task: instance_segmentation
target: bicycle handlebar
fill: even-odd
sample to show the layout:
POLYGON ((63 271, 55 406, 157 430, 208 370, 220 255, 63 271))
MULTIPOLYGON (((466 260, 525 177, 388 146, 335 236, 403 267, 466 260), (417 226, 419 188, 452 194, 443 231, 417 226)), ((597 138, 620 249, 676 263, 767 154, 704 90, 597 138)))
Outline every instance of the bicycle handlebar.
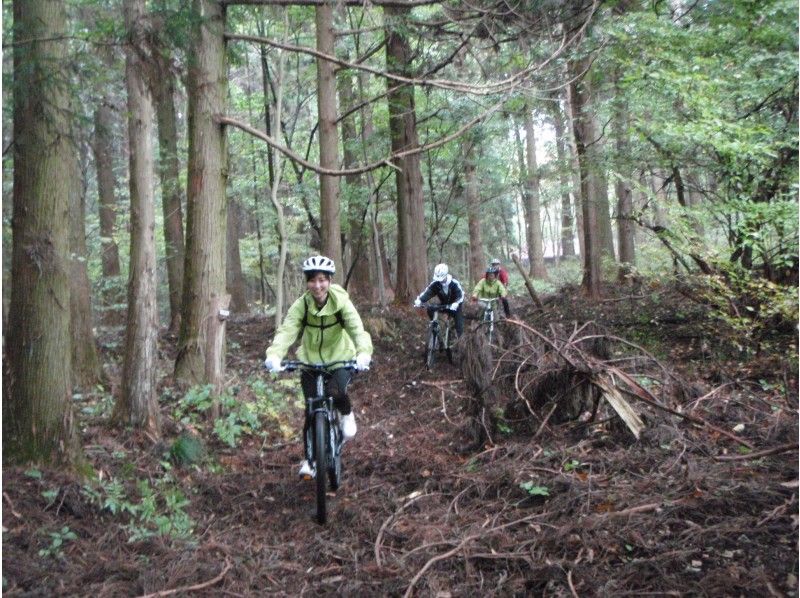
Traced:
POLYGON ((321 364, 317 364, 309 363, 297 360, 285 360, 280 363, 284 371, 291 372, 300 369, 312 371, 328 371, 332 366, 336 366, 342 363, 341 367, 345 369, 353 370, 357 369, 355 360, 342 360, 321 364))
POLYGON ((496 297, 492 298, 479 298, 477 299, 479 303, 483 303, 490 304, 499 300, 502 297, 496 297))
POLYGON ((450 304, 430 304, 424 303, 420 305, 414 307, 420 308, 431 309, 435 311, 450 311, 450 304))

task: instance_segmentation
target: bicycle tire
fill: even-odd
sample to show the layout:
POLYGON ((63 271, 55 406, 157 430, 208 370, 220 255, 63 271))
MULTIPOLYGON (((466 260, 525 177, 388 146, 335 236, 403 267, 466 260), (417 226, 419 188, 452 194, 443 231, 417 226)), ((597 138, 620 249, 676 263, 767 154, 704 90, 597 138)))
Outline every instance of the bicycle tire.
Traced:
POLYGON ((316 510, 317 522, 320 524, 326 524, 326 473, 328 461, 326 431, 327 433, 327 420, 323 411, 319 411, 315 413, 315 422, 314 431, 316 475, 315 477, 316 485, 316 510))
POLYGON ((452 349, 452 344, 450 340, 450 336, 452 332, 451 325, 448 324, 445 330, 444 342, 443 342, 445 349, 446 355, 450 364, 454 364, 454 361, 452 349))
POLYGON ((330 486, 332 490, 338 490, 340 485, 341 473, 341 441, 338 437, 340 436, 339 425, 338 421, 329 422, 328 433, 330 453, 327 470, 330 486))
POLYGON ((428 343, 426 349, 426 356, 425 363, 428 370, 431 369, 435 360, 435 354, 437 347, 437 333, 432 330, 429 333, 428 343))

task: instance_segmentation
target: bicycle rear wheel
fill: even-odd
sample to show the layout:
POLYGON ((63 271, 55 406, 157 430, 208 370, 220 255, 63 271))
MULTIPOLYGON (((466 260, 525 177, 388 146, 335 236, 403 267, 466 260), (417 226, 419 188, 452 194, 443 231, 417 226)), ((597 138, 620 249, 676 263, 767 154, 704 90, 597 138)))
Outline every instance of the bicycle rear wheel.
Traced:
POLYGON ((427 369, 431 369, 433 365, 435 358, 435 353, 437 349, 437 334, 433 329, 429 333, 428 341, 426 349, 426 359, 425 361, 427 369))
POLYGON ((326 476, 328 460, 326 436, 327 434, 327 420, 323 411, 315 412, 314 443, 316 471, 316 513, 318 523, 323 524, 326 522, 326 476))

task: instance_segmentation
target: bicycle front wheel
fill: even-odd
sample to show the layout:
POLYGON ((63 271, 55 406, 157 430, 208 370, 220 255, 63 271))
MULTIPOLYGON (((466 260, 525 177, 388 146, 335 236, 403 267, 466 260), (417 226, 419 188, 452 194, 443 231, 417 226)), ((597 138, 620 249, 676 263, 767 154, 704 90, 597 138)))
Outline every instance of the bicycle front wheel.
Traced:
POLYGON ((428 341, 426 349, 426 360, 425 358, 426 367, 430 370, 432 367, 434 362, 436 349, 437 349, 437 335, 435 331, 431 330, 429 333, 428 341))
POLYGON ((315 412, 314 443, 316 470, 316 513, 318 523, 322 524, 326 523, 326 473, 328 462, 327 439, 327 420, 323 411, 315 412))
POLYGON ((328 429, 328 433, 330 452, 328 463, 328 473, 329 483, 332 490, 338 490, 340 485, 341 473, 341 440, 340 421, 337 417, 329 423, 328 429))

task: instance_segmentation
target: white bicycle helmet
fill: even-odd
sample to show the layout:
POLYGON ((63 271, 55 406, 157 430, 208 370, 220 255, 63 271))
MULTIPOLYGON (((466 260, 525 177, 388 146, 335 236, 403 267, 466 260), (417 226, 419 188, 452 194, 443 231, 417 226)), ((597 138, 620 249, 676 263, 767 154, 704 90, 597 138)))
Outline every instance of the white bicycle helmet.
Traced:
POLYGON ((494 266, 499 266, 501 262, 500 259, 496 258, 494 258, 493 260, 492 258, 491 265, 494 266))
POLYGON ((436 265, 433 275, 433 280, 440 282, 444 281, 447 277, 449 270, 447 265, 443 263, 436 265))
POLYGON ((335 274, 335 265, 332 259, 319 255, 317 256, 313 256, 306 259, 303 264, 303 272, 315 271, 328 272, 326 273, 335 274))

